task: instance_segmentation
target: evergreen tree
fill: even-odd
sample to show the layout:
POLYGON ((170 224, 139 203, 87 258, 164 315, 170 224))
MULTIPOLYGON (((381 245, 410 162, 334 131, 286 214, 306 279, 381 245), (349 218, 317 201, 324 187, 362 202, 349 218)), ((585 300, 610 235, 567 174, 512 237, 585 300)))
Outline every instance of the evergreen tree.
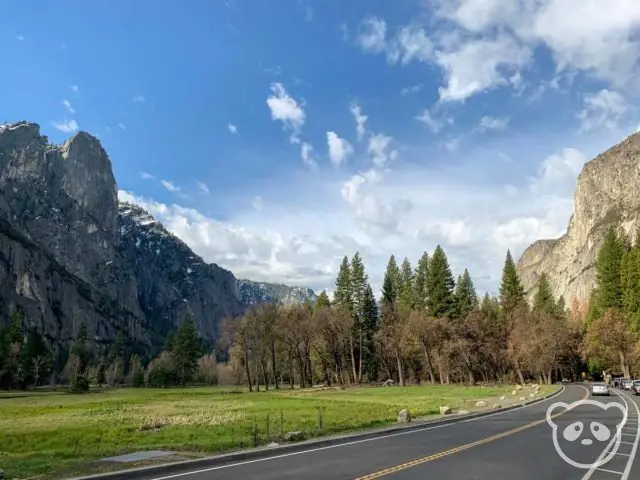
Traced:
POLYGON ((454 294, 455 300, 455 313, 456 317, 463 319, 478 306, 478 300, 476 291, 470 275, 467 269, 465 269, 463 275, 458 277, 454 294))
POLYGON ((329 297, 326 291, 324 289, 318 296, 316 300, 316 303, 315 308, 318 309, 324 308, 328 308, 332 305, 331 304, 329 297))
POLYGON ((375 336, 378 329, 379 321, 379 315, 377 303, 371 287, 368 283, 365 291, 362 315, 363 337, 363 355, 364 371, 369 381, 374 381, 377 379, 380 366, 378 360, 375 349, 375 336))
POLYGON ((623 301, 623 294, 621 270, 625 247, 624 240, 617 235, 615 230, 612 227, 606 234, 603 245, 598 253, 596 265, 597 296, 596 298, 599 309, 603 312, 610 308, 621 308, 623 301))
POLYGON ((453 316, 455 308, 455 300, 453 291, 455 283, 444 251, 439 244, 435 249, 429 263, 429 273, 426 284, 428 295, 426 304, 429 315, 440 318, 445 318, 453 316))
POLYGON ((194 323, 192 317, 188 315, 177 330, 172 354, 174 358, 180 383, 183 385, 190 382, 196 369, 197 362, 202 352, 202 346, 194 323))
POLYGON ((552 314, 556 312, 556 302, 546 274, 542 273, 538 282, 538 288, 534 297, 533 306, 533 312, 540 314, 552 314))
POLYGON ((623 308, 628 319, 637 332, 640 328, 640 247, 636 244, 625 254, 623 262, 623 273, 622 280, 623 296, 622 300, 623 308))
POLYGON ((395 305, 399 295, 400 271, 397 265, 394 255, 391 255, 386 270, 383 282, 382 291, 382 301, 389 305, 395 305))
POLYGON ((351 272, 348 258, 345 256, 340 266, 339 272, 336 280, 333 304, 340 310, 351 315, 353 312, 351 281, 351 272))
POLYGON ((91 361, 93 353, 87 342, 87 330, 84 321, 80 324, 71 352, 72 354, 77 356, 77 367, 74 373, 74 377, 72 381, 72 391, 78 393, 89 391, 89 381, 87 375, 87 370, 91 361))
POLYGON ((0 387, 22 386, 22 371, 19 357, 24 335, 22 327, 22 313, 17 309, 12 315, 11 320, 7 326, 0 330, 0 387))
POLYGON ((500 303, 505 312, 512 312, 525 298, 525 294, 524 289, 517 274, 516 267, 510 252, 508 249, 503 269, 501 284, 499 289, 500 303))
POLYGON ((409 260, 405 257, 402 263, 400 275, 399 295, 399 299, 402 305, 408 308, 415 308, 414 299, 414 291, 413 287, 414 279, 412 268, 409 260))
POLYGON ((27 384, 38 386, 44 378, 48 376, 50 372, 52 363, 51 359, 51 355, 45 342, 41 335, 35 329, 31 329, 28 334, 26 343, 21 350, 20 360, 25 382, 27 384))
POLYGON ((418 265, 414 274, 414 303, 417 309, 425 312, 427 295, 426 288, 426 283, 428 276, 428 271, 429 257, 426 251, 425 251, 419 260, 418 265))
POLYGON ((166 337, 165 341, 164 350, 167 352, 172 352, 174 347, 175 336, 175 332, 169 332, 166 337))
POLYGON ((351 303, 356 322, 361 317, 364 304, 364 298, 368 282, 367 284, 368 279, 366 274, 364 265, 358 252, 356 252, 352 259, 350 267, 350 283, 351 303))

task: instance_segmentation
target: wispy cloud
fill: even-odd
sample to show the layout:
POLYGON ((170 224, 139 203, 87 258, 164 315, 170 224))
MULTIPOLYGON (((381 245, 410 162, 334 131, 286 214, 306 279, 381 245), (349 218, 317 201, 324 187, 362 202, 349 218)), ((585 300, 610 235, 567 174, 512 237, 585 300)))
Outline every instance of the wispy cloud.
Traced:
POLYGON ((344 23, 343 22, 340 26, 340 31, 342 36, 342 40, 344 41, 348 41, 349 39, 349 31, 348 26, 344 23))
POLYGON ((357 135, 358 140, 361 140, 365 133, 365 124, 368 119, 368 117, 362 113, 361 107, 355 102, 351 104, 350 109, 356 123, 356 127, 357 135))
POLYGON ((169 191, 174 193, 180 191, 180 187, 176 186, 173 182, 166 180, 161 180, 161 184, 169 191))
POLYGON ((312 7, 307 6, 305 10, 305 16, 304 18, 306 22, 309 22, 313 20, 314 16, 314 11, 312 7))
POLYGON ((146 101, 146 99, 145 97, 141 95, 138 95, 134 97, 133 96, 132 101, 135 103, 142 103, 146 101))
POLYGON ((197 186, 199 191, 204 194, 210 194, 210 191, 208 187, 205 183, 201 182, 197 182, 197 186))
POLYGON ((117 125, 120 129, 125 130, 126 130, 127 127, 122 123, 118 123, 117 125))
POLYGON ((453 119, 448 117, 439 118, 427 109, 425 109, 421 114, 416 117, 416 121, 417 120, 426 125, 431 129, 434 134, 438 133, 447 125, 453 124, 453 119))
POLYGON ((259 196, 255 196, 252 201, 252 206, 255 211, 259 213, 262 212, 263 208, 263 199, 259 196))
POLYGON ((71 114, 75 114, 75 111, 69 101, 65 99, 65 100, 62 101, 62 103, 65 107, 71 114))
POLYGON ((25 39, 25 37, 21 35, 16 35, 16 39, 19 41, 24 41, 25 39))
POLYGON ((326 133, 327 137, 327 143, 330 160, 335 166, 339 166, 344 161, 353 153, 353 147, 346 140, 341 138, 333 131, 329 131, 326 133))
POLYGON ((75 132, 79 128, 77 123, 76 121, 72 119, 73 120, 66 120, 59 122, 52 122, 52 125, 58 130, 67 133, 75 132))
POLYGON ((236 125, 229 123, 227 126, 228 130, 233 134, 237 134, 238 133, 238 129, 236 125))
POLYGON ((423 84, 417 84, 412 86, 403 88, 400 93, 404 96, 415 93, 419 92, 423 88, 423 84))
POLYGON ((292 132, 290 139, 291 143, 299 143, 298 136, 305 122, 305 112, 301 105, 293 98, 289 95, 281 83, 272 83, 271 86, 272 95, 267 98, 266 102, 270 110, 272 120, 280 121, 284 124, 285 128, 292 132))
POLYGON ((141 178, 145 180, 151 180, 157 178, 153 175, 148 173, 143 171, 142 173, 141 171, 141 178))
POLYGON ((70 88, 73 93, 77 96, 79 96, 79 86, 77 85, 71 85, 70 88))
POLYGON ((499 117, 483 116, 480 121, 478 127, 477 125, 476 130, 480 132, 484 132, 488 130, 493 130, 500 131, 505 130, 508 126, 510 121, 510 117, 499 117))

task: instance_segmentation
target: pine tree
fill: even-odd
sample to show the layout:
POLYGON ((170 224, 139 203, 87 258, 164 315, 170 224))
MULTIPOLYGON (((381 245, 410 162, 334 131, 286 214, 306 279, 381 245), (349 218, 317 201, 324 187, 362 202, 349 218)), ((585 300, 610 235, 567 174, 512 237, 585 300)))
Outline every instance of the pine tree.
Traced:
POLYGON ((379 369, 380 368, 376 354, 375 347, 375 335, 378 329, 379 321, 379 315, 377 303, 371 287, 368 283, 365 291, 362 315, 363 339, 363 355, 364 371, 369 381, 376 381, 379 369))
POLYGON ((389 305, 395 305, 399 295, 399 285, 400 271, 397 265, 394 255, 391 255, 386 270, 383 282, 382 291, 382 298, 383 302, 389 305))
POLYGON ((352 316, 353 308, 351 282, 351 271, 348 258, 349 257, 345 256, 340 266, 339 272, 336 280, 333 304, 340 310, 352 316))
POLYGON ((525 294, 524 289, 517 274, 516 267, 510 252, 508 249, 504 265, 501 283, 499 291, 500 303, 505 312, 512 312, 525 298, 525 294))
POLYGON ((623 293, 621 271, 623 258, 625 250, 624 240, 617 235, 615 230, 612 227, 606 234, 603 245, 598 253, 596 264, 597 298, 598 308, 603 312, 610 308, 621 308, 623 303, 623 293))
POLYGON ((540 314, 553 314, 556 310, 556 302, 546 274, 542 273, 538 282, 538 286, 533 303, 533 312, 540 314))
POLYGON ((409 260, 405 257, 402 263, 400 275, 399 296, 400 303, 407 308, 411 309, 415 308, 414 299, 414 292, 413 288, 414 278, 412 268, 409 260))
POLYGON ((188 315, 179 327, 175 336, 174 346, 172 354, 175 362, 180 382, 183 385, 191 381, 196 368, 198 359, 202 353, 201 343, 192 317, 188 315))
POLYGON ((457 281, 454 295, 455 299, 455 314, 457 318, 463 319, 478 306, 478 301, 477 294, 470 275, 467 269, 465 269, 463 275, 458 277, 458 281, 457 281))
POLYGON ((414 303, 417 309, 425 312, 427 295, 426 288, 426 283, 428 276, 428 272, 429 256, 425 250, 419 261, 414 274, 414 303))
POLYGON ((353 307, 356 323, 359 317, 361 316, 364 302, 364 297, 367 285, 368 278, 365 272, 365 268, 361 258, 358 252, 356 252, 352 259, 350 267, 350 281, 351 303, 353 307))
POLYGON ((428 296, 426 304, 429 315, 440 318, 446 318, 450 317, 454 314, 455 302, 453 291, 455 283, 444 251, 439 244, 435 249, 433 254, 429 262, 429 274, 426 284, 428 296))
POLYGON ((315 309, 328 308, 332 305, 331 304, 328 294, 324 289, 318 296, 316 300, 316 302, 315 309))

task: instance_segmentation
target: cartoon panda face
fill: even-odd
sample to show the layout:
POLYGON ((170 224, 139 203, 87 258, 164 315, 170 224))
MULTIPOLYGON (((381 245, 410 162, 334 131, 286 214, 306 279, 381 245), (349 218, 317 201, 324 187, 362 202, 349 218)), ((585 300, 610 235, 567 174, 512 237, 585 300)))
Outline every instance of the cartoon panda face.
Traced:
POLYGON ((578 468, 588 468, 604 465, 614 456, 620 445, 622 427, 626 424, 628 411, 622 404, 615 402, 603 403, 592 400, 582 400, 569 404, 560 401, 552 404, 547 411, 547 423, 552 427, 553 441, 557 453, 568 463, 578 468), (601 458, 602 453, 611 442, 615 442, 608 451, 607 455, 601 458))

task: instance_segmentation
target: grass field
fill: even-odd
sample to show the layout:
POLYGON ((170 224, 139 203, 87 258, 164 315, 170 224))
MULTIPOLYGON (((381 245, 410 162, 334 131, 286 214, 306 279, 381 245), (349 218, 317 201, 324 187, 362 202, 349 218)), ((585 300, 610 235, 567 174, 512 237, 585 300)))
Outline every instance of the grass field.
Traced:
MULTIPOLYGON (((6 478, 52 478, 96 470, 98 458, 141 450, 164 449, 185 452, 219 452, 262 445, 290 431, 301 430, 308 437, 317 436, 394 423, 399 409, 408 408, 414 417, 439 414, 439 406, 448 404, 451 408, 472 410, 479 399, 487 399, 491 405, 503 394, 513 403, 520 397, 511 395, 512 387, 412 386, 384 388, 357 388, 342 390, 289 390, 247 393, 243 391, 211 387, 176 389, 117 389, 78 395, 57 392, 43 393, 0 393, 0 468, 4 468, 6 478)), ((543 387, 541 394, 546 394, 557 387, 543 387)))

